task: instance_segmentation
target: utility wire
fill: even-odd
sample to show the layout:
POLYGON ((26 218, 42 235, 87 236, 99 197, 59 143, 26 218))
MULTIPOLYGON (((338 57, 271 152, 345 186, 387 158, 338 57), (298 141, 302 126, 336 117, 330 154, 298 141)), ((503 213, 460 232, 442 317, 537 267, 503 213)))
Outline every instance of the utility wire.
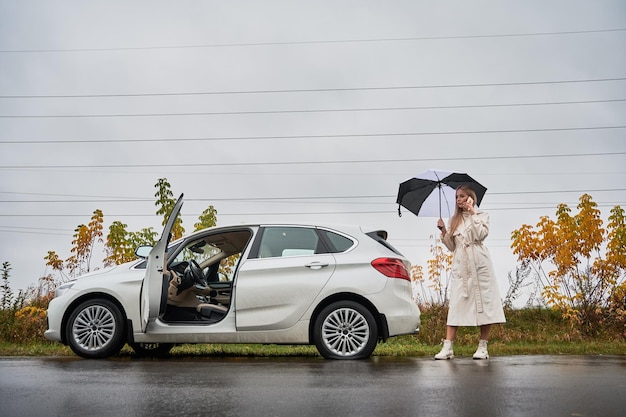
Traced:
MULTIPOLYGON (((40 197, 63 197, 66 199, 60 200, 2 200, 0 203, 5 202, 63 202, 67 203, 74 202, 102 202, 113 203, 118 202, 122 203, 127 202, 155 202, 154 197, 129 197, 74 194, 24 192, 0 191, 0 194, 11 195, 26 195, 40 197)), ((253 197, 205 198, 192 198, 186 197, 184 201, 193 202, 234 201, 275 201, 282 202, 287 201, 330 199, 338 199, 342 200, 351 199, 362 199, 366 198, 379 199, 386 199, 394 196, 391 195, 356 195, 350 196, 342 195, 340 196, 307 196, 271 197, 253 197)), ((534 190, 532 191, 498 192, 489 191, 489 195, 510 196, 532 194, 559 193, 565 192, 563 190, 553 191, 542 191, 534 190)), ((625 191, 626 189, 616 189, 612 189, 576 190, 571 190, 567 192, 602 192, 625 191)), ((607 174, 623 175, 623 172, 612 172, 607 174)), ((514 204, 536 204, 538 203, 527 202, 521 203, 517 202, 514 204)), ((382 204, 380 203, 375 203, 359 202, 358 204, 382 204)), ((546 176, 553 175, 550 173, 542 173, 546 176)), ((347 204, 343 200, 341 204, 347 204)), ((309 201, 305 201, 308 205, 309 201)))
POLYGON ((63 232, 52 232, 38 231, 37 229, 33 229, 33 231, 19 230, 10 230, 4 229, 1 225, 0 227, 0 233, 9 233, 28 234, 43 235, 66 236, 72 236, 72 232, 69 230, 67 230, 63 232))
MULTIPOLYGON (((328 211, 272 212, 260 212, 256 211, 252 212, 238 213, 219 212, 218 216, 222 217, 229 216, 253 216, 257 217, 266 216, 280 216, 303 215, 344 215, 348 214, 352 215, 363 214, 393 214, 397 215, 397 204, 392 204, 396 206, 392 209, 386 210, 352 211, 328 211)), ((7 217, 5 218, 24 217, 28 218, 39 217, 74 217, 78 218, 85 217, 91 217, 93 213, 60 214, 43 213, 41 214, 0 214, 0 218, 7 217)), ((547 204, 539 206, 520 207, 490 208, 489 211, 523 211, 534 210, 557 209, 553 205, 547 204)), ((161 217, 153 213, 119 213, 115 214, 106 214, 106 217, 117 217, 121 218, 130 217, 161 217)), ((198 212, 196 213, 186 213, 184 217, 197 217, 202 213, 198 212)), ((615 205, 597 203, 598 207, 612 207, 615 205)), ((405 213, 410 213, 407 209, 405 213)))
POLYGON ((162 168, 171 167, 177 168, 182 167, 243 166, 279 166, 302 165, 325 165, 348 164, 359 164, 363 163, 372 164, 406 162, 444 161, 479 160, 499 160, 522 159, 542 159, 549 158, 603 156, 609 156, 626 155, 626 152, 599 152, 597 153, 569 154, 551 154, 529 155, 498 156, 465 157, 431 158, 395 159, 377 160, 347 160, 325 161, 292 161, 270 162, 244 162, 222 163, 218 162, 196 163, 177 163, 167 164, 163 163, 143 164, 95 164, 81 165, 77 164, 73 165, 10 165, 0 166, 0 169, 54 169, 77 168, 153 168, 158 167, 162 168))
POLYGON ((140 93, 98 94, 66 95, 0 95, 0 99, 28 99, 59 98, 88 98, 123 97, 142 97, 167 96, 221 95, 256 94, 301 93, 322 92, 365 91, 394 90, 423 89, 460 88, 516 86, 566 84, 601 82, 625 81, 626 77, 617 77, 613 78, 584 79, 574 80, 559 80, 516 82, 492 83, 427 85, 407 86, 354 87, 323 88, 311 89, 255 90, 230 90, 206 92, 181 92, 159 93, 140 93))
MULTIPOLYGON (((309 205, 312 201, 368 199, 395 199, 396 195, 364 195, 340 196, 301 196, 279 197, 237 197, 221 198, 217 197, 213 198, 186 198, 185 202, 278 202, 282 203, 291 202, 305 202, 309 205)), ((154 198, 126 198, 122 197, 106 198, 96 198, 92 199, 88 196, 82 196, 84 199, 68 199, 46 200, 42 199, 34 200, 0 200, 0 203, 96 203, 154 203, 154 198)), ((565 190, 544 190, 505 192, 489 192, 489 196, 509 196, 535 194, 589 193, 596 192, 621 192, 626 191, 626 188, 608 188, 603 189, 587 189, 565 190)), ((389 202, 351 202, 341 201, 336 204, 359 204, 363 205, 376 204, 389 204, 389 202)), ((536 203, 513 203, 516 204, 538 204, 536 203)))
POLYGON ((624 102, 626 99, 606 99, 604 100, 566 101, 560 102, 515 103, 463 105, 432 106, 393 107, 373 108, 320 109, 284 110, 237 111, 203 112, 166 113, 112 114, 81 114, 59 115, 0 115, 1 119, 47 118, 111 118, 134 117, 169 117, 192 116, 213 116, 238 115, 292 114, 315 113, 350 112, 398 111, 415 110, 432 110, 455 109, 484 108, 500 108, 513 107, 536 106, 573 105, 624 102))
MULTIPOLYGON (((334 138, 383 137, 430 136, 443 135, 495 134, 552 132, 567 131, 574 131, 624 129, 626 125, 616 125, 614 126, 604 126, 582 127, 525 129, 493 130, 461 131, 406 132, 402 133, 385 132, 387 133, 341 134, 313 135, 261 136, 221 137, 189 138, 161 138, 139 139, 83 139, 71 140, 67 139, 53 140, 10 140, 0 141, 0 145, 5 144, 50 144, 73 143, 130 143, 159 142, 176 142, 189 141, 196 142, 211 141, 240 140, 309 139, 334 138)), ((247 163, 217 164, 173 164, 141 165, 146 167, 159 166, 189 166, 238 165, 263 165, 263 163, 247 163)), ((312 163, 337 163, 335 162, 286 162, 282 163, 266 163, 270 165, 312 163)), ((465 158, 439 158, 435 160, 456 160, 465 158)), ((139 166, 137 165, 116 165, 116 167, 139 166)), ((341 161, 345 162, 362 162, 360 161, 341 161)), ((17 168, 26 166, 13 166, 17 168)))
POLYGON ((272 46, 307 45, 326 44, 361 43, 403 42, 410 41, 422 41, 443 40, 466 39, 501 38, 518 37, 555 36, 602 33, 621 32, 626 31, 624 28, 616 28, 612 29, 605 29, 570 31, 548 32, 501 34, 467 35, 437 36, 382 38, 331 40, 289 41, 233 43, 188 45, 132 47, 90 48, 41 49, 0 50, 0 53, 51 53, 74 52, 99 52, 122 51, 157 50, 184 49, 219 48, 272 46))

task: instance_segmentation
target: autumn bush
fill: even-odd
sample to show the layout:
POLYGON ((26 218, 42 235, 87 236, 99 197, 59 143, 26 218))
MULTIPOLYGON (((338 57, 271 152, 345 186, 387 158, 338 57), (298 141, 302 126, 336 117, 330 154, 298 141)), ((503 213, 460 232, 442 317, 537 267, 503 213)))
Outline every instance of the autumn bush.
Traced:
POLYGON ((0 314, 0 342, 18 343, 44 341, 44 332, 47 328, 46 311, 49 303, 53 296, 56 284, 51 276, 41 278, 36 286, 31 287, 14 295, 9 284, 9 275, 10 267, 9 262, 4 262, 2 269, 1 303, 0 314))
POLYGON ((611 329, 618 331, 622 337, 626 337, 626 223, 623 209, 617 205, 612 209, 608 218, 607 229, 603 228, 603 221, 597 205, 589 195, 585 194, 579 198, 578 213, 573 215, 571 210, 565 203, 558 206, 555 220, 545 216, 541 217, 536 226, 525 225, 512 232, 512 248, 518 259, 533 270, 536 278, 542 285, 541 294, 547 305, 562 312, 563 317, 576 325, 584 334, 593 335, 611 329))
POLYGON ((46 315, 46 308, 28 305, 17 309, 13 309, 0 310, 0 341, 12 343, 17 343, 45 341, 44 333, 47 328, 46 315))

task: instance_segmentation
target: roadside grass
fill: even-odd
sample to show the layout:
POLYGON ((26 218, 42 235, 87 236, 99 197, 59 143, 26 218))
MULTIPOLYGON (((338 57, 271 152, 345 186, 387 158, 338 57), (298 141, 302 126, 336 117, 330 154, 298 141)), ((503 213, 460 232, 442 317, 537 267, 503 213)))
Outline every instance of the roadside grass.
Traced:
MULTIPOLYGON (((626 355, 626 339, 624 335, 626 329, 606 328, 597 334, 591 335, 582 334, 576 327, 563 319, 558 311, 535 308, 506 311, 507 323, 493 326, 489 345, 490 356, 530 355, 626 355)), ((419 335, 409 335, 392 338, 383 343, 379 343, 373 355, 392 357, 427 357, 436 354, 441 347, 441 341, 445 335, 445 325, 446 311, 439 306, 428 309, 423 309, 422 322, 419 335)), ((180 345, 172 348, 171 357, 320 357, 314 346, 271 345, 253 344, 199 344, 197 345, 180 345)), ((69 348, 60 344, 43 340, 38 340, 33 342, 21 343, 0 342, 0 356, 75 356, 69 348)), ((478 328, 459 328, 454 347, 455 355, 470 357, 474 353, 478 340, 478 328)), ((126 345, 119 356, 134 356, 133 350, 126 345)))

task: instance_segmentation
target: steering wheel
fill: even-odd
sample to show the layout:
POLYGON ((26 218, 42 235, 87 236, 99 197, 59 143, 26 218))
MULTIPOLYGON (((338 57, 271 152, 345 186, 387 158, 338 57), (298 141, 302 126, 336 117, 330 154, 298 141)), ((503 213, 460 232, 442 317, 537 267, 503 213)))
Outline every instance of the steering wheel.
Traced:
POLYGON ((206 288, 208 284, 203 273, 202 269, 195 259, 191 259, 187 268, 187 271, 195 283, 206 288))

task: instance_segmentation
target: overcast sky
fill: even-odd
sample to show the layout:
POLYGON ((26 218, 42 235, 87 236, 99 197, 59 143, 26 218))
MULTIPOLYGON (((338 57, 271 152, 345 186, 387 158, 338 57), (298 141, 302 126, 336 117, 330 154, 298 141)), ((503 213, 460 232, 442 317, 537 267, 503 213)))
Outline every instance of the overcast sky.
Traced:
MULTIPOLYGON (((467 172, 489 189, 481 206, 491 214, 492 231, 486 243, 492 252, 503 296, 508 288, 507 273, 517 266, 510 248, 510 232, 525 223, 535 225, 542 215, 553 216, 559 202, 575 206, 583 193, 590 193, 607 218, 611 206, 626 206, 626 4, 622 1, 261 1, 0 1, 0 262, 10 262, 12 288, 25 288, 47 273, 44 257, 50 249, 68 258, 74 228, 88 221, 96 208, 105 212, 105 226, 118 219, 134 230, 151 226, 160 232, 160 218, 155 215, 154 184, 165 176, 176 194, 185 193, 184 225, 190 232, 197 217, 210 203, 218 209, 218 225, 246 222, 358 223, 388 230, 391 242, 415 264, 425 263, 437 219, 397 214, 396 197, 399 183, 430 168, 467 172)), ((105 255, 95 253, 93 268, 105 255)))

